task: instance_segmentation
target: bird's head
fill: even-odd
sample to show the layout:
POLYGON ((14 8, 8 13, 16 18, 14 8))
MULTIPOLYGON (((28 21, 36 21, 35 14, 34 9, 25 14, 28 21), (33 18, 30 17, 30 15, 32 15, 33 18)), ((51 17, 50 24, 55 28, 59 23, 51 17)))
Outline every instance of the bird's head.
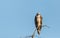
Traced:
POLYGON ((40 15, 39 11, 36 15, 40 15))

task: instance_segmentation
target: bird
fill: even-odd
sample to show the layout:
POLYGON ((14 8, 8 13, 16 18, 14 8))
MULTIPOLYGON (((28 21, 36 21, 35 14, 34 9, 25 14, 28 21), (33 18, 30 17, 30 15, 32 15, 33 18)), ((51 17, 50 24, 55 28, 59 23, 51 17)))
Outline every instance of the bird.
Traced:
POLYGON ((40 35, 40 32, 42 28, 42 17, 40 13, 38 12, 35 16, 35 20, 34 20, 35 22, 35 26, 37 30, 38 35, 40 35))

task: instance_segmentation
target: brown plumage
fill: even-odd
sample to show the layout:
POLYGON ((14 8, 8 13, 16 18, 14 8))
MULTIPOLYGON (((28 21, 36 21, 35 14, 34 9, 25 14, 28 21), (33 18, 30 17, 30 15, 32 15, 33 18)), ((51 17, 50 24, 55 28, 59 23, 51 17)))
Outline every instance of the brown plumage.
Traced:
POLYGON ((37 13, 35 17, 35 25, 38 33, 40 36, 40 32, 42 27, 42 16, 39 14, 41 13, 37 13))

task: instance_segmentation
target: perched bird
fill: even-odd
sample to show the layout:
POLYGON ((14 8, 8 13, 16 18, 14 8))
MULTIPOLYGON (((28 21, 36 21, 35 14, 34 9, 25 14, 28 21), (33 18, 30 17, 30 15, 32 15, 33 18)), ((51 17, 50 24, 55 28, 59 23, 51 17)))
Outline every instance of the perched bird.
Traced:
POLYGON ((40 35, 40 33, 42 26, 42 17, 40 13, 37 13, 35 17, 35 24, 37 31, 38 35, 40 35))

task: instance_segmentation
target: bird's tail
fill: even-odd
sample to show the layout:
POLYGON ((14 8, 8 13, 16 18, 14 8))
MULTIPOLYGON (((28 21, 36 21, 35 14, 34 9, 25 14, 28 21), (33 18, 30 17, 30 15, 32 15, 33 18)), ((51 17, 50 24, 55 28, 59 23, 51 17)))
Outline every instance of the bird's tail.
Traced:
POLYGON ((40 27, 37 28, 38 35, 40 35, 40 27))
POLYGON ((37 30, 38 34, 39 36, 40 34, 40 30, 37 30))

